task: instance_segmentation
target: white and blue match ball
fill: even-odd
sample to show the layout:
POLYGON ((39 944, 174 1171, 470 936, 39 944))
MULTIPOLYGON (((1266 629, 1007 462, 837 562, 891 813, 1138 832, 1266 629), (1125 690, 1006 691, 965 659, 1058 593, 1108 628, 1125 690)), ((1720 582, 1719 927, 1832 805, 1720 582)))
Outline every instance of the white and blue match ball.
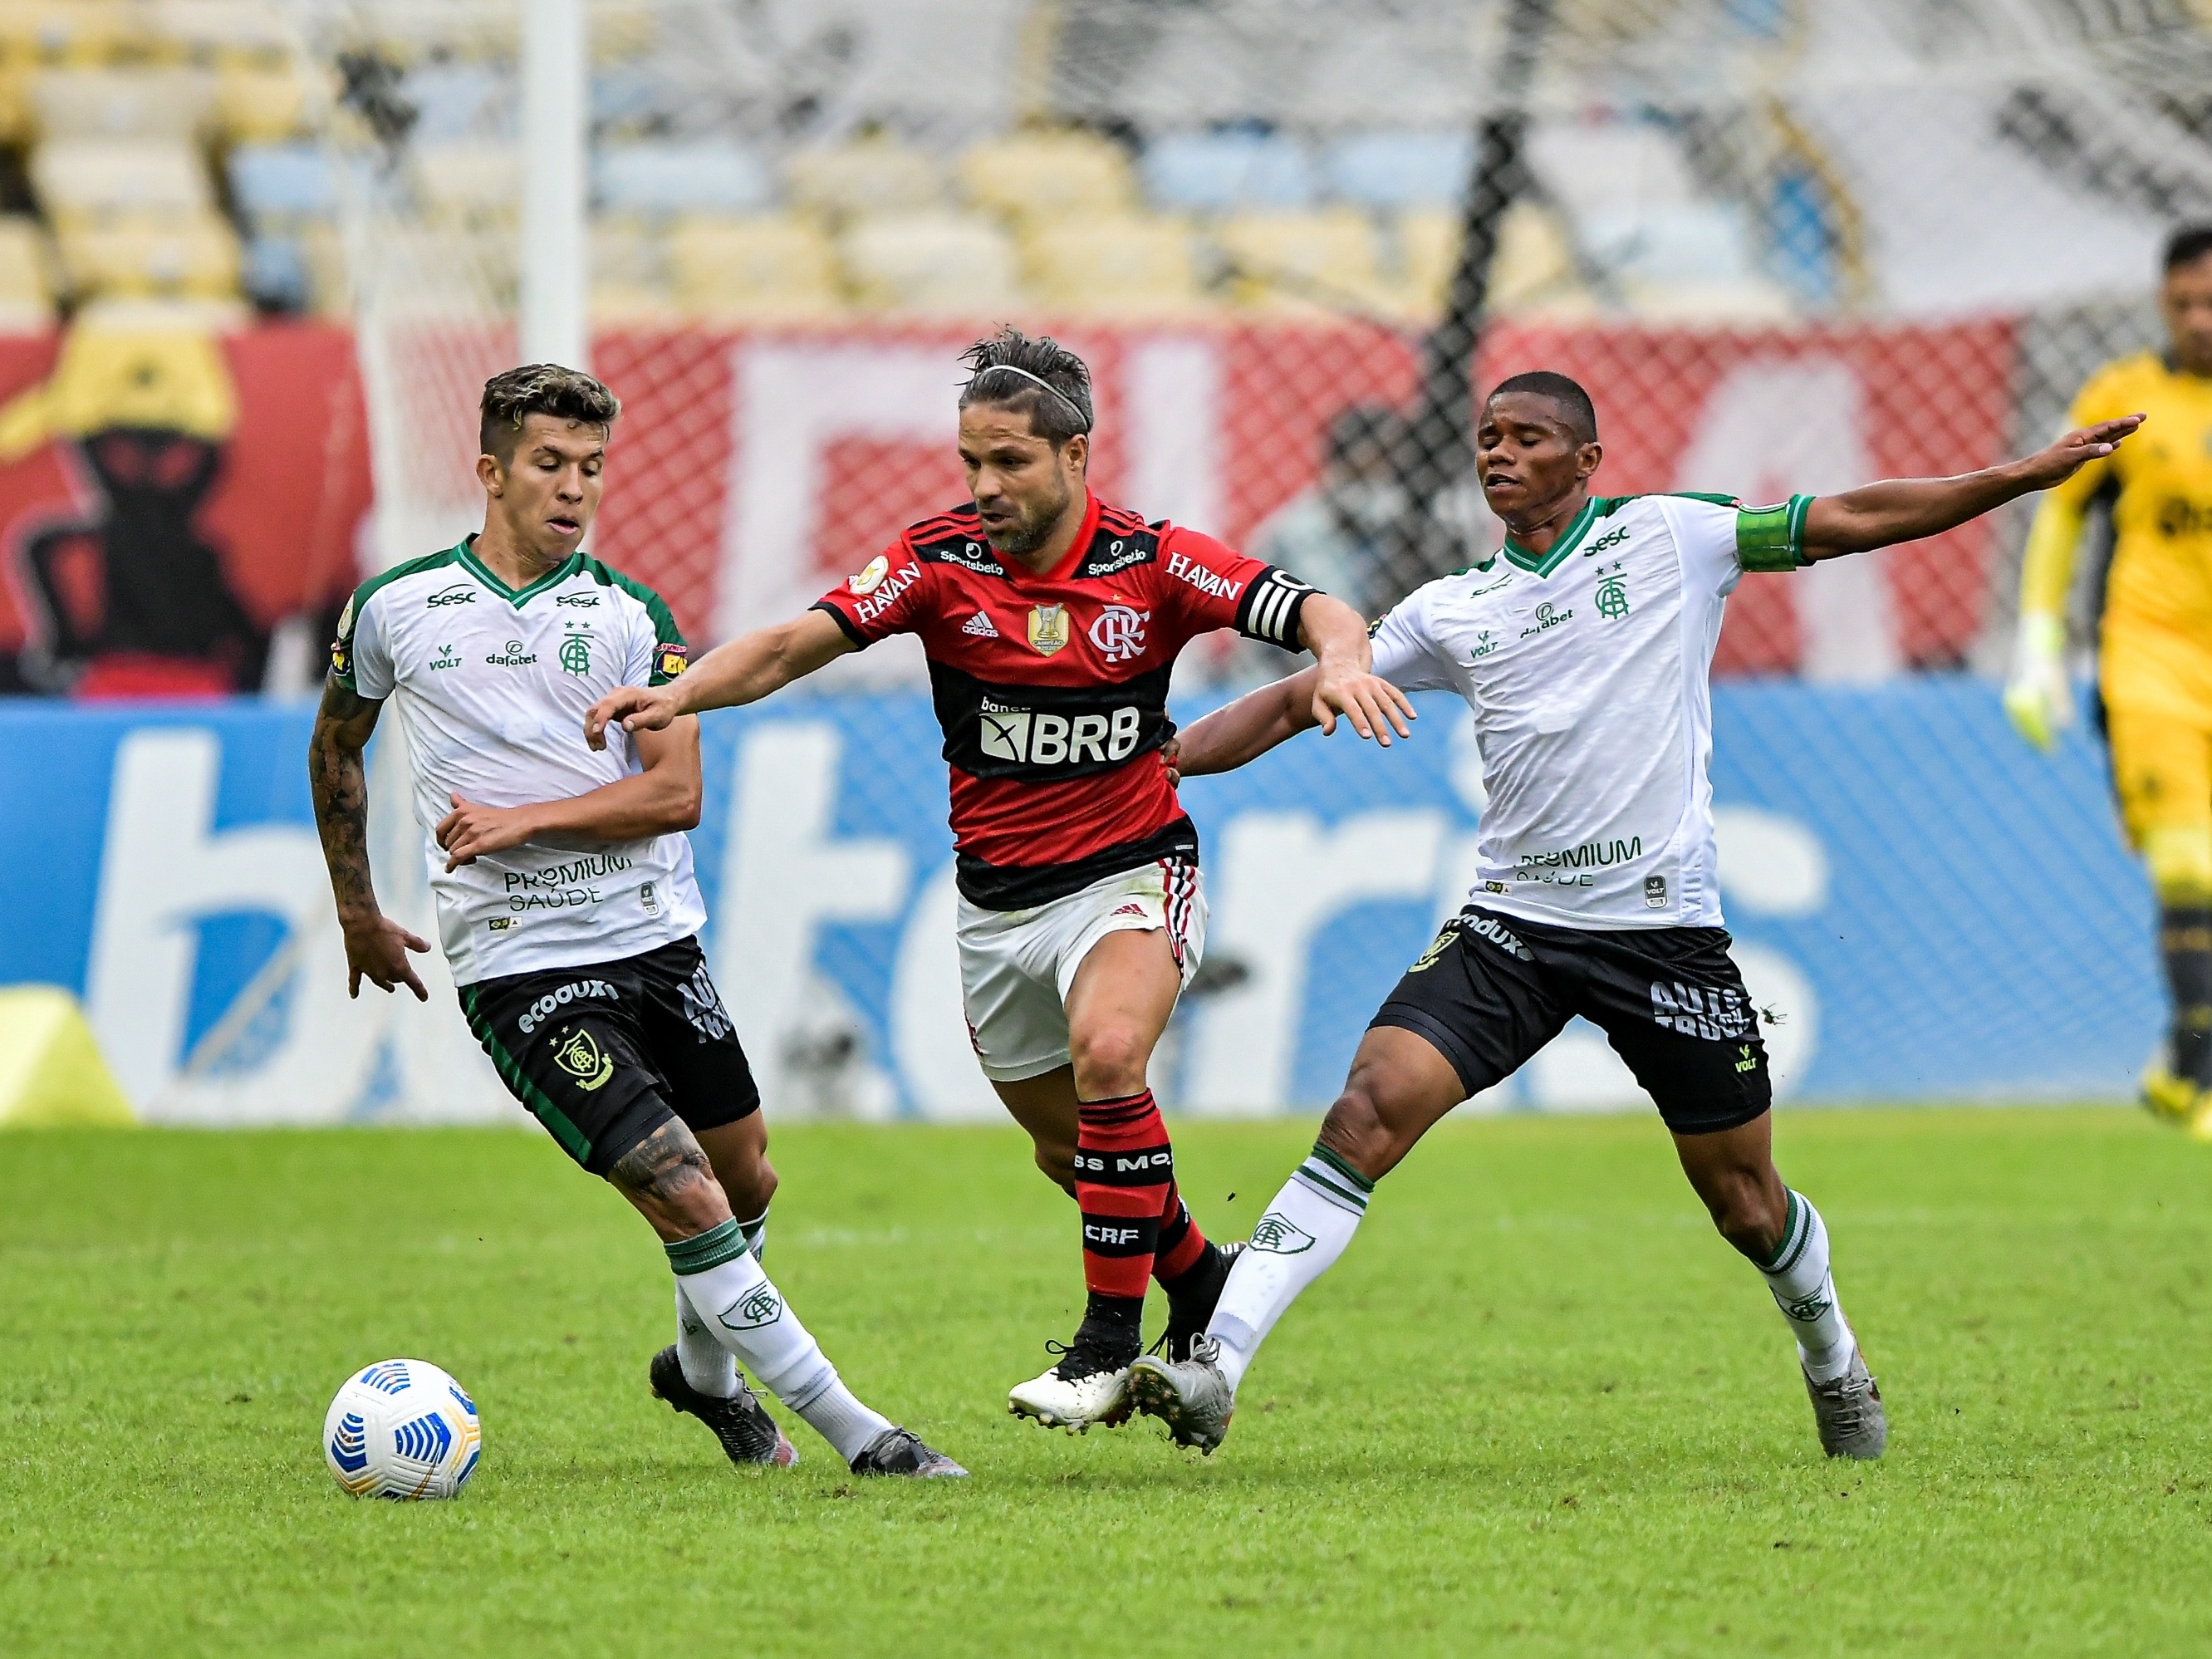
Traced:
POLYGON ((398 1500, 441 1499, 455 1496, 472 1476, 483 1448, 477 1407, 464 1389, 442 1369, 419 1359, 395 1358, 379 1362, 346 1379, 328 1409, 323 1431, 323 1451, 331 1475, 348 1493, 398 1500))

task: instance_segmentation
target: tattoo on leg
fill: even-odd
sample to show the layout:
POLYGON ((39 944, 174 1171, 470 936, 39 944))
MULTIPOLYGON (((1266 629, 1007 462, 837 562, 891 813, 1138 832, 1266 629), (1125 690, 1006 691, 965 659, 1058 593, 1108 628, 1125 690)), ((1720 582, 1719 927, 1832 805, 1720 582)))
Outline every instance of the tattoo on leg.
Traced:
POLYGON ((610 1171, 610 1179, 624 1190, 665 1207, 678 1207, 698 1184, 713 1182, 710 1161, 690 1132, 680 1121, 671 1119, 620 1158, 610 1171))

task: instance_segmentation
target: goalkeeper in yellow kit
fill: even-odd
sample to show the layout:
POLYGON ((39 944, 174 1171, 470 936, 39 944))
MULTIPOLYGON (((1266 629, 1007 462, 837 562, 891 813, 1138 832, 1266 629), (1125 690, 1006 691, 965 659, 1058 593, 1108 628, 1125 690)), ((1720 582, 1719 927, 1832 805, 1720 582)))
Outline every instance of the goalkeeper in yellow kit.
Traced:
POLYGON ((2138 411, 2148 416, 2139 437, 2106 459, 2090 462, 2043 497, 2027 546, 2015 671, 2004 698, 2011 720, 2031 741, 2047 749, 2075 713, 2064 660, 2064 611, 2076 546, 2087 512, 2101 500, 2109 501, 2115 539, 2102 605, 2100 678, 2115 785, 2129 841, 2145 860, 2160 907, 2160 942, 2173 1009, 2169 1040, 2142 1076, 2143 1101, 2154 1112, 2212 1140, 2212 225, 2179 231, 2167 244, 2159 301, 2172 343, 2164 356, 2148 352, 2108 363, 2082 387, 2067 420, 2073 426, 2138 411))

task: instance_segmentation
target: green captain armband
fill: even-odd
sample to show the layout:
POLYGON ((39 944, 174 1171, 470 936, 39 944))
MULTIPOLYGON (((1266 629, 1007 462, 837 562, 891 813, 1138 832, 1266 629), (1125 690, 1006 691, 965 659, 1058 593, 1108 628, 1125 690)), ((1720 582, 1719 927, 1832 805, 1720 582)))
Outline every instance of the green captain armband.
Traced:
POLYGON ((1778 572, 1798 568, 1813 563, 1802 549, 1803 524, 1814 496, 1802 494, 1791 496, 1787 502, 1770 507, 1739 509, 1736 516, 1735 543, 1739 563, 1745 572, 1778 572))

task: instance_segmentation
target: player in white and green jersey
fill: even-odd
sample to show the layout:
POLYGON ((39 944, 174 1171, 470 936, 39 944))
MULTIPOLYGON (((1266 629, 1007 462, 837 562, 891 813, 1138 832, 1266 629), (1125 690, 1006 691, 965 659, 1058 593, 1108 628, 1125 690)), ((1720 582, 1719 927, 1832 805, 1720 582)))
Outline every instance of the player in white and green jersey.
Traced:
MULTIPOLYGON (((1565 376, 1540 372, 1508 380, 1486 401, 1475 439, 1485 498, 1510 531, 1502 548, 1482 563, 1417 589, 1374 627, 1375 672, 1405 690, 1450 689, 1472 708, 1486 790, 1472 901, 1410 969, 1370 1027, 1314 1150, 1274 1200, 1230 1277, 1204 1340, 1182 1364, 1139 1360, 1129 1395, 1187 1443, 1211 1450, 1226 1431, 1237 1386, 1273 1323, 1346 1247, 1377 1182, 1455 1104, 1512 1074, 1578 1013, 1600 1026, 1658 1107, 1687 1176, 1725 1239, 1759 1267, 1795 1338, 1823 1449, 1833 1456, 1879 1457, 1887 1437, 1881 1399, 1835 1296, 1826 1224, 1808 1199, 1784 1186, 1771 1159, 1770 1076, 1755 1012, 1727 946, 1717 878, 1708 765, 1711 745, 1709 672, 1726 599, 1745 571, 1775 571, 1941 532, 2111 453, 2140 416, 2081 429, 2028 459, 1953 478, 1888 482, 1760 508, 1716 495, 1594 496, 1589 486, 1603 455, 1589 396, 1565 376)), ((1182 738, 1178 766, 1185 776, 1238 767, 1312 723, 1301 675, 1254 693, 1195 724, 1182 738)))
POLYGON ((696 939, 706 919, 684 832, 697 822, 702 787, 696 719, 586 745, 583 714, 616 687, 662 685, 685 668, 685 643, 660 597, 584 553, 618 403, 603 385, 574 370, 538 364, 494 377, 483 392, 477 472, 488 498, 483 530, 456 545, 365 582, 343 611, 309 757, 315 806, 356 994, 362 980, 428 996, 407 956, 429 946, 380 912, 367 857, 364 749, 387 701, 404 732, 443 945, 470 1024, 508 1087, 580 1166, 612 1183, 659 1233, 675 1280, 678 1339, 648 1364, 653 1393, 708 1425, 733 1462, 788 1465, 797 1454, 738 1373, 736 1359, 830 1442, 857 1474, 933 1477, 966 1472, 856 1399, 760 1266, 761 1238, 775 1185, 754 1079, 696 939))

